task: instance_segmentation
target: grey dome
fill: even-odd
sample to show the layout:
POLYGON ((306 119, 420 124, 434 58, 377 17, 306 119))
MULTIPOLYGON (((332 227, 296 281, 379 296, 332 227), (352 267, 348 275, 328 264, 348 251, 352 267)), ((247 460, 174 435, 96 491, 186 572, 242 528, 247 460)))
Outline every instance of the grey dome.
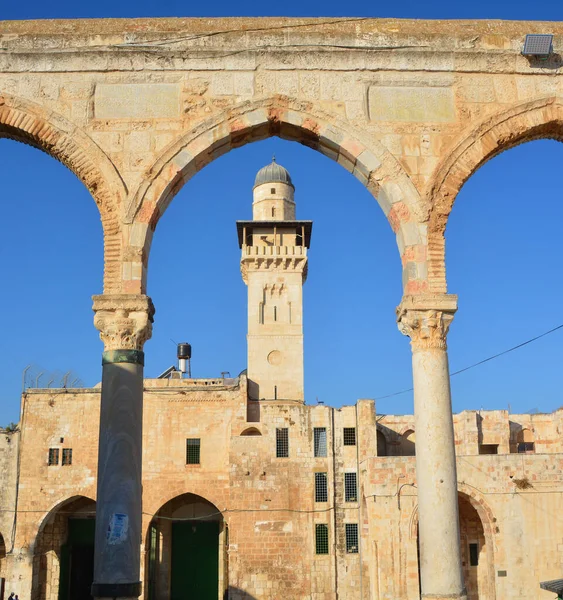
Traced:
POLYGON ((277 164, 274 157, 271 164, 268 165, 259 170, 255 179, 254 187, 267 183, 271 183, 280 182, 289 185, 294 188, 290 175, 286 169, 282 165, 277 164))

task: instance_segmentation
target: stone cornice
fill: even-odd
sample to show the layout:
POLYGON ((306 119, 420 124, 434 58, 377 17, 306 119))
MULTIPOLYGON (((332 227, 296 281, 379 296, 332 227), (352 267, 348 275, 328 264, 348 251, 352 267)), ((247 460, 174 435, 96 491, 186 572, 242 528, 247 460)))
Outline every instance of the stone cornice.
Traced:
POLYGON ((95 327, 100 331, 100 338, 104 343, 104 351, 125 350, 135 350, 142 351, 144 344, 151 336, 154 311, 154 307, 150 298, 144 295, 117 294, 113 295, 99 295, 93 297, 93 309, 95 313, 94 322, 95 327))
POLYGON ((457 295, 421 295, 405 297, 397 309, 397 318, 399 330, 411 339, 412 351, 434 349, 447 350, 447 334, 457 308, 457 295))
POLYGON ((274 256, 244 256, 241 262, 241 272, 244 283, 248 284, 248 273, 254 271, 281 271, 283 272, 292 271, 301 273, 303 277, 303 282, 306 280, 308 268, 306 256, 283 256, 278 255, 274 256))

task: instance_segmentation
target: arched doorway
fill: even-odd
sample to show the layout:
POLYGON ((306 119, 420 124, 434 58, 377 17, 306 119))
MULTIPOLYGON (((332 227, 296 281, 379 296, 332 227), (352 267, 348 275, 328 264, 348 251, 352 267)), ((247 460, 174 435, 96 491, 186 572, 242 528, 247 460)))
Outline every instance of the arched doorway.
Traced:
POLYGON ((460 531, 462 564, 467 592, 467 600, 491 600, 495 599, 494 582, 490 577, 493 562, 492 549, 486 538, 484 526, 479 514, 467 495, 459 493, 459 503, 460 531))
POLYGON ((146 590, 148 600, 182 600, 193 597, 199 600, 221 600, 228 584, 226 562, 227 527, 222 515, 216 506, 199 496, 187 493, 168 501, 156 514, 149 527, 147 538, 146 590))
POLYGON ((32 600, 91 600, 90 590, 93 579, 95 515, 95 501, 84 497, 75 497, 64 502, 51 511, 41 525, 34 548, 33 565, 32 600))
MULTIPOLYGON (((496 596, 494 576, 494 559, 490 527, 488 523, 483 521, 471 497, 464 493, 458 492, 458 500, 460 527, 460 542, 463 573, 467 595, 467 600, 495 600, 496 596)), ((419 549, 418 526, 417 527, 417 557, 419 549)), ((419 570, 419 586, 420 584, 420 568, 419 570)))

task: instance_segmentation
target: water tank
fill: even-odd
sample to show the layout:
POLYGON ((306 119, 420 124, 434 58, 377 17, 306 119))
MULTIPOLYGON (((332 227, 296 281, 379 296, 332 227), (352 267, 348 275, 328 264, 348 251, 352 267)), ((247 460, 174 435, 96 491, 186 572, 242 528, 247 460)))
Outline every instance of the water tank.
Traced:
POLYGON ((180 359, 191 359, 191 345, 188 343, 179 343, 177 347, 177 358, 180 359))

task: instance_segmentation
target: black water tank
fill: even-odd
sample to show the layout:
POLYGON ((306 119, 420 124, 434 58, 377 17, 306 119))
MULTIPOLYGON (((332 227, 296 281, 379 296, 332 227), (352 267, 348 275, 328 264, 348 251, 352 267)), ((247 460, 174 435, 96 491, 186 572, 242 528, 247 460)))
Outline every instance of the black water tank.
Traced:
POLYGON ((177 347, 177 358, 180 359, 191 359, 191 345, 188 343, 179 343, 177 347))

